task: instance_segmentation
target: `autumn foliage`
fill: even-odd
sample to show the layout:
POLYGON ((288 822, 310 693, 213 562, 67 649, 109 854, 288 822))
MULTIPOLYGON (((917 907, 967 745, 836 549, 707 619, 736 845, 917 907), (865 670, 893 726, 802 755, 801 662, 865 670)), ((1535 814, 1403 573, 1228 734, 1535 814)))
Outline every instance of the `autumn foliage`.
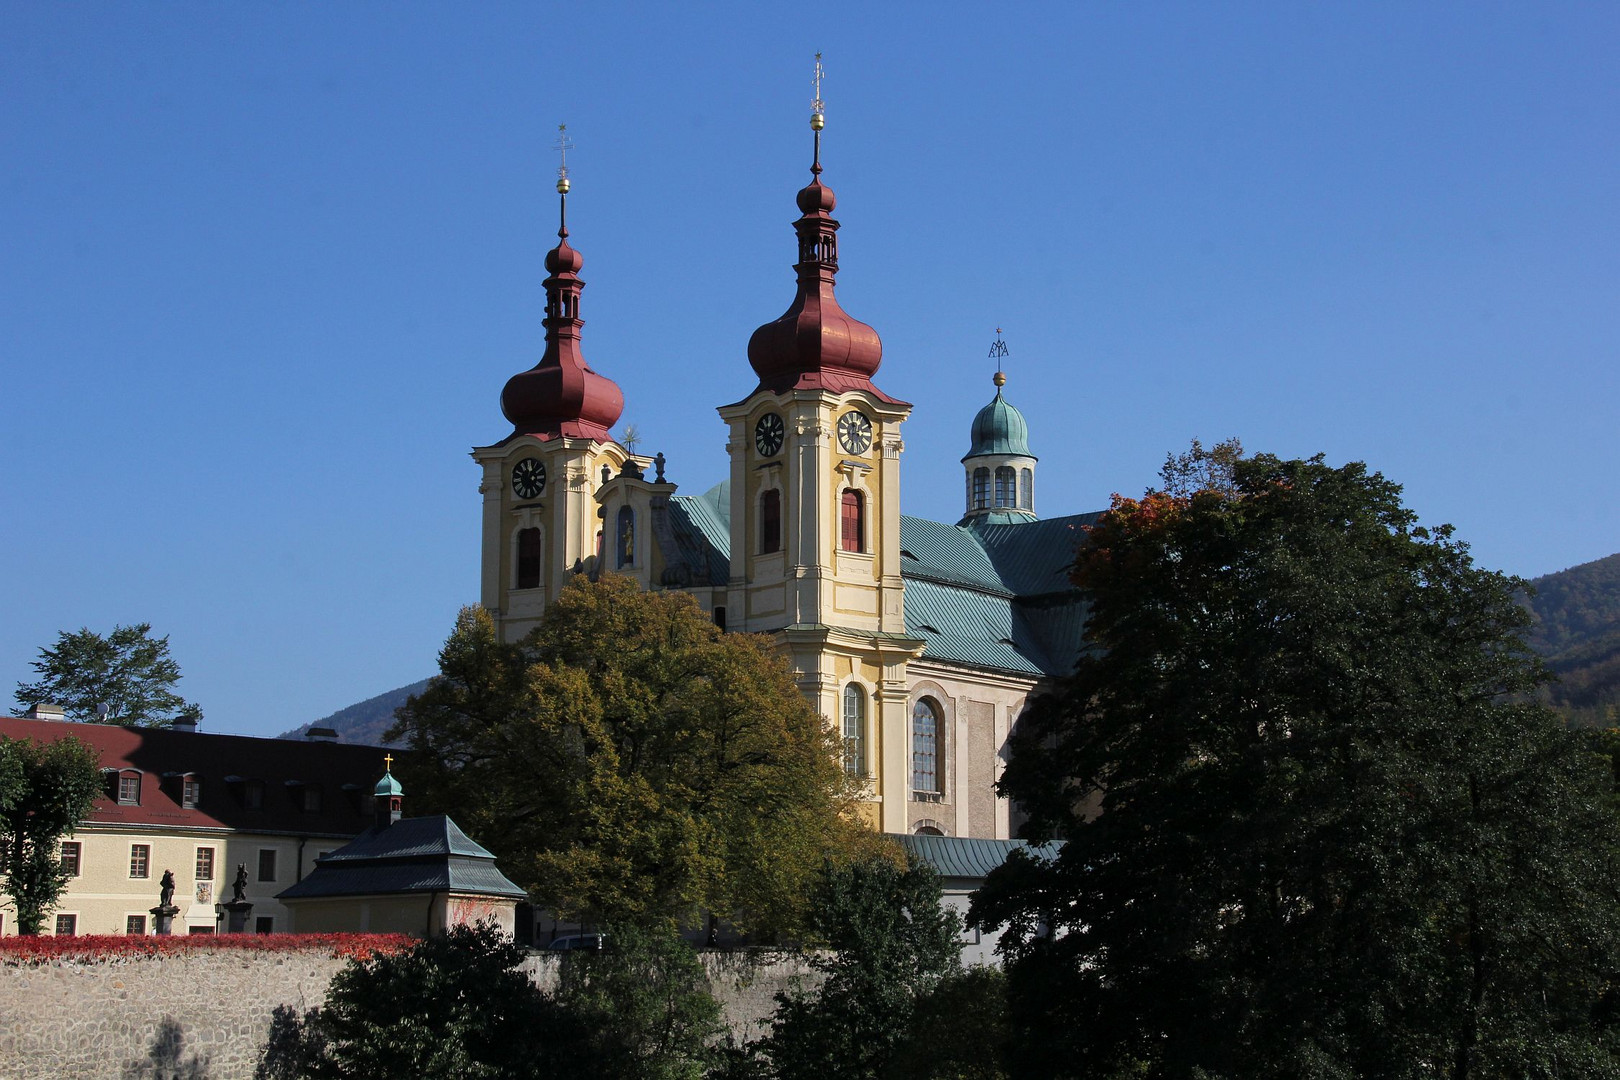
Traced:
POLYGON ((281 934, 243 934, 211 935, 145 935, 13 936, 0 938, 0 964, 16 966, 68 961, 94 963, 149 957, 167 957, 220 952, 259 953, 311 952, 341 959, 364 959, 376 954, 391 955, 405 949, 415 940, 410 935, 379 933, 281 934))

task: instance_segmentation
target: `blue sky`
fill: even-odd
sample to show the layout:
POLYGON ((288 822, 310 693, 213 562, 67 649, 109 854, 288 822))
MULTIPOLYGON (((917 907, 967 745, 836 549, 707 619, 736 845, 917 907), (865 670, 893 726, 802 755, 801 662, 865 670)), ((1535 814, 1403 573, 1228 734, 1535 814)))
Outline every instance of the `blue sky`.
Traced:
POLYGON ((499 388, 541 354, 542 256, 555 239, 555 126, 570 125, 573 241, 585 256, 585 356, 625 389, 626 413, 687 494, 723 479, 725 433, 713 410, 753 389, 745 342, 792 298, 793 194, 807 179, 811 56, 826 53, 826 180, 839 194, 842 304, 884 336, 880 387, 915 403, 904 454, 905 512, 955 521, 970 417, 992 394, 987 348, 1000 325, 1010 348, 1008 397, 1029 417, 1043 513, 1086 511, 1151 484, 1166 452, 1236 433, 1251 450, 1365 461, 1399 482, 1425 521, 1454 523, 1482 564, 1531 577, 1620 551, 1616 353, 1620 351, 1620 7, 1595 4, 365 4, 40 4, 0 3, 0 493, 0 686, 8 692, 58 630, 145 621, 167 634, 209 730, 270 734, 429 673, 458 606, 477 598, 479 478, 466 450, 504 436, 499 388))

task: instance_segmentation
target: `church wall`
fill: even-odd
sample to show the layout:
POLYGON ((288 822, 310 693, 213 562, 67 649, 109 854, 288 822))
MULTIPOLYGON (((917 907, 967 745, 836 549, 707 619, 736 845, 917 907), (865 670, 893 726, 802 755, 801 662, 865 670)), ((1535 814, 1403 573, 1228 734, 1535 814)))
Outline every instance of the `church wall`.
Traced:
POLYGON ((908 723, 906 733, 907 773, 910 777, 911 707, 924 696, 939 704, 942 712, 938 769, 944 777, 939 802, 911 797, 907 811, 907 832, 927 823, 952 836, 1011 839, 1009 805, 992 790, 1005 764, 1007 736, 1036 684, 1036 680, 929 661, 926 655, 908 664, 908 723))

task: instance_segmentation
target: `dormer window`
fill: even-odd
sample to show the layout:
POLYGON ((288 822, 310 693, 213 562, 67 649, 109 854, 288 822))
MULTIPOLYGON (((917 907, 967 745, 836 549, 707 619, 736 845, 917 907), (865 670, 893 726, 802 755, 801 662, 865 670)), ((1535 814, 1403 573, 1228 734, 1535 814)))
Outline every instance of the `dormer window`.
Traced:
POLYGON ((134 770, 124 770, 118 773, 116 788, 116 800, 119 805, 140 805, 141 793, 141 772, 134 770))
POLYGON ((194 775, 188 774, 182 778, 181 793, 182 797, 181 802, 183 808, 194 809, 200 804, 201 796, 201 783, 199 778, 194 775))
POLYGON ((259 780, 248 780, 243 783, 241 795, 242 799, 242 804, 245 809, 256 810, 263 808, 264 800, 264 782, 259 780))
POLYGON ((307 785, 301 789, 300 796, 301 809, 306 813, 317 813, 321 812, 323 804, 321 787, 313 785, 307 785))

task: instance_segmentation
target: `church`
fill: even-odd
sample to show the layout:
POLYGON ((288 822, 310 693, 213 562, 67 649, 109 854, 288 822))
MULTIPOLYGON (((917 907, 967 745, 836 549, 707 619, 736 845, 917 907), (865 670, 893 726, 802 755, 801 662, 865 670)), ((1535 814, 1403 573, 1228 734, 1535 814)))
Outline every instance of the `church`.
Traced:
POLYGON ((834 192, 821 181, 820 144, 823 116, 819 99, 812 112, 815 145, 810 183, 798 192, 796 292, 786 314, 757 328, 747 345, 748 370, 738 364, 739 400, 717 407, 728 434, 729 476, 701 495, 677 495, 663 459, 634 455, 610 435, 625 406, 620 387, 585 362, 581 342, 582 255, 568 242, 566 165, 559 173, 560 243, 546 255, 545 353, 536 367, 510 377, 500 399, 511 432, 471 453, 482 470, 481 602, 507 641, 524 636, 571 574, 603 570, 636 578, 644 588, 686 590, 724 629, 769 634, 779 642, 803 691, 842 738, 844 767, 865 783, 864 814, 883 832, 992 839, 1012 837, 1016 815, 995 793, 1008 735, 1031 693, 1072 669, 1081 648, 1086 607, 1066 575, 1076 545, 1097 513, 1043 518, 1036 513, 1037 462, 1023 415, 1003 396, 1004 375, 966 432, 963 517, 953 525, 901 514, 903 428, 912 406, 876 384, 883 348, 877 331, 843 311, 834 293, 838 263, 834 192))

